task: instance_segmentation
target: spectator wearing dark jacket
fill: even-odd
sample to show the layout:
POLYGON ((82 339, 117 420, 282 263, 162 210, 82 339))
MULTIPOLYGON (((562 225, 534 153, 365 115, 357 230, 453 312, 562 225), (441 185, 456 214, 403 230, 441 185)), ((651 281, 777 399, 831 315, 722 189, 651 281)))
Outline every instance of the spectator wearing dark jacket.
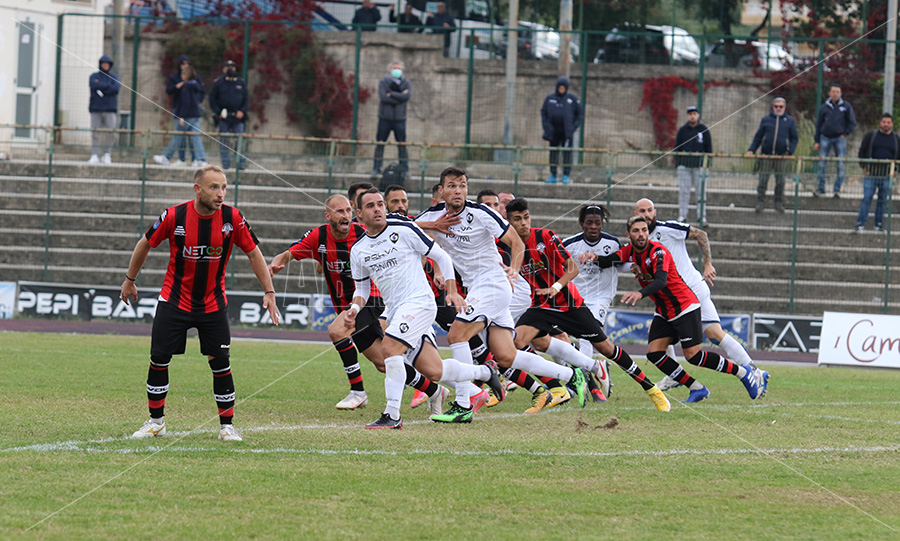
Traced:
MULTIPOLYGON (((236 63, 229 59, 223 66, 223 74, 214 82, 209 95, 209 103, 220 134, 243 134, 245 130, 248 108, 248 90, 245 82, 237 76, 236 63)), ((229 169, 231 153, 235 153, 235 169, 243 169, 245 165, 245 159, 240 138, 232 136, 221 136, 219 143, 222 168, 229 169)))
MULTIPOLYGON (((861 163, 865 173, 864 184, 864 192, 857 221, 857 225, 854 231, 863 231, 867 221, 872 199, 877 188, 878 194, 875 213, 875 231, 884 232, 883 221, 888 193, 891 186, 890 174, 891 170, 889 163, 861 163)), ((870 131, 865 135, 859 149, 858 158, 866 160, 900 160, 900 136, 893 131, 893 125, 892 114, 885 112, 882 116, 879 125, 879 129, 870 131)))
MULTIPOLYGON (((181 76, 181 70, 186 66, 190 65, 190 58, 186 55, 182 54, 177 59, 177 68, 168 78, 166 82, 166 92, 170 97, 170 105, 172 112, 176 108, 180 98, 177 85, 182 81, 181 76)), ((174 165, 185 165, 185 147, 187 142, 187 138, 181 138, 181 145, 178 149, 179 156, 177 161, 173 162, 174 165)), ((177 132, 179 125, 178 118, 174 118, 174 128, 177 132)), ((192 162, 194 158, 194 153, 192 149, 192 162)))
POLYGON ((451 34, 455 31, 456 27, 455 22, 452 16, 446 12, 446 6, 444 2, 438 2, 437 7, 437 12, 433 14, 429 13, 424 25, 432 28, 431 32, 434 34, 443 34, 444 38, 443 49, 443 54, 445 57, 449 56, 449 52, 451 39, 451 34))
POLYGON ((89 109, 91 118, 92 140, 92 154, 89 160, 90 164, 104 163, 111 164, 111 149, 114 142, 115 134, 111 132, 97 132, 96 129, 116 129, 118 109, 117 101, 121 85, 117 74, 111 71, 114 63, 110 57, 103 55, 98 61, 99 71, 91 75, 89 81, 90 92, 89 109), (102 158, 98 157, 102 154, 102 158))
MULTIPOLYGON (((748 151, 749 156, 754 154, 758 148, 761 156, 790 156, 795 152, 799 139, 797 128, 793 118, 786 113, 786 100, 780 96, 773 99, 771 112, 762 119, 748 151)), ((757 189, 757 197, 756 212, 761 214, 765 205, 765 197, 770 173, 775 173, 774 205, 776 212, 783 213, 784 177, 784 172, 787 168, 787 160, 760 158, 757 163, 759 171, 759 181, 757 189)))
MULTIPOLYGON (((706 192, 705 188, 706 172, 703 166, 704 156, 690 156, 676 155, 675 160, 679 182, 679 216, 678 221, 686 221, 688 214, 692 186, 696 195, 697 213, 697 220, 705 223, 706 215, 706 192)), ((697 107, 692 105, 686 109, 687 121, 678 131, 673 151, 680 153, 712 153, 712 143, 710 134, 707 126, 700 122, 700 113, 697 107)))
POLYGON ((352 24, 360 26, 361 31, 377 31, 376 25, 381 19, 381 14, 380 12, 372 0, 364 0, 362 6, 356 11, 352 20, 352 24))
MULTIPOLYGON (((549 158, 551 174, 545 182, 552 184, 557 182, 557 166, 559 162, 560 147, 571 148, 575 131, 580 127, 582 120, 582 110, 578 98, 573 94, 568 92, 570 82, 567 77, 560 76, 556 83, 556 90, 545 98, 541 111, 543 134, 542 138, 549 142, 551 148, 549 158)), ((571 171, 571 150, 563 150, 563 185, 570 182, 569 175, 571 171)))
POLYGON ((176 123, 176 134, 161 155, 153 156, 154 161, 167 166, 175 153, 181 146, 184 138, 188 138, 191 146, 194 159, 191 165, 196 168, 207 166, 205 152, 200 134, 201 127, 202 103, 205 96, 205 91, 202 84, 198 79, 194 68, 189 64, 181 68, 181 81, 174 85, 172 93, 174 100, 173 113, 176 123))
POLYGON ((814 150, 819 151, 820 161, 818 167, 818 187, 812 193, 816 197, 825 195, 825 181, 827 165, 827 159, 831 150, 834 149, 834 153, 838 160, 836 165, 837 173, 833 189, 834 198, 838 198, 845 175, 846 137, 852 133, 856 126, 856 120, 852 106, 841 97, 842 93, 840 85, 832 84, 829 91, 829 98, 819 109, 814 137, 814 150))
POLYGON ((398 33, 422 33, 422 20, 417 16, 412 13, 412 4, 407 3, 402 14, 398 18, 395 14, 393 5, 391 6, 389 14, 389 21, 393 23, 398 23, 398 33))
MULTIPOLYGON (((396 142, 405 143, 406 137, 407 103, 411 95, 411 87, 409 79, 404 76, 404 65, 402 61, 396 60, 388 65, 388 73, 379 83, 378 88, 379 104, 376 140, 381 143, 386 142, 392 131, 396 142)), ((376 177, 380 176, 385 144, 378 144, 375 149, 372 176, 376 177)), ((401 170, 405 177, 408 172, 408 152, 405 144, 399 144, 398 149, 398 156, 401 170)))

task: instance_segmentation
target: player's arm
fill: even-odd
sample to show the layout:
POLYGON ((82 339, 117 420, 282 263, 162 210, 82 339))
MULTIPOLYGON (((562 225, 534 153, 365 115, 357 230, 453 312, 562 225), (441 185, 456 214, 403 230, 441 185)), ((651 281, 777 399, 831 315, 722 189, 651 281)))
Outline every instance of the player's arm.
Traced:
POLYGON ((447 211, 436 220, 432 221, 426 221, 416 220, 415 223, 424 230, 429 231, 437 231, 453 237, 453 233, 449 229, 450 226, 459 224, 461 220, 458 215, 447 211))
POLYGON ((272 276, 284 269, 287 263, 293 260, 294 256, 290 250, 287 250, 275 256, 267 267, 269 275, 272 276))
POLYGON ((703 279, 712 287, 716 277, 716 271, 712 263, 711 250, 707 233, 701 229, 691 226, 688 233, 688 239, 695 239, 700 247, 704 269, 702 275, 703 279))
POLYGON ((634 306, 640 300, 656 293, 665 287, 667 283, 668 275, 664 265, 664 254, 657 254, 657 258, 655 263, 655 267, 652 273, 653 280, 639 291, 633 292, 629 292, 623 295, 620 302, 634 306))
POLYGON ((151 248, 151 246, 146 237, 142 236, 135 246, 126 275, 121 287, 121 292, 120 297, 127 306, 129 303, 129 298, 133 297, 136 303, 138 299, 138 293, 135 285, 135 281, 145 262, 151 248))
POLYGON ((566 270, 562 276, 553 284, 547 288, 536 289, 535 293, 539 295, 556 295, 561 290, 575 277, 579 274, 579 269, 578 264, 571 256, 565 260, 566 270))
POLYGON ((604 256, 590 252, 584 252, 578 256, 577 261, 581 265, 591 262, 595 263, 601 268, 609 268, 616 264, 621 264, 622 261, 618 253, 614 253, 604 256))
POLYGON ((437 271, 445 277, 451 277, 444 280, 444 286, 446 290, 446 299, 447 303, 456 308, 459 313, 463 312, 466 307, 465 301, 458 291, 455 278, 455 272, 451 258, 448 253, 441 248, 437 243, 434 243, 428 255, 435 263, 437 271))
POLYGON ((524 255, 525 246, 521 239, 512 227, 508 227, 505 233, 498 239, 510 246, 510 263, 506 270, 507 276, 511 284, 516 281, 520 270, 524 255))
POLYGON ((274 325, 278 326, 280 319, 279 313, 277 309, 273 283, 263 255, 257 245, 254 249, 247 253, 252 268, 260 284, 264 288, 263 308, 268 310, 271 319, 274 325))
POLYGON ((355 288, 352 300, 350 305, 339 317, 343 317, 343 322, 346 328, 351 329, 355 327, 355 320, 358 313, 366 304, 371 292, 371 281, 368 277, 364 279, 355 279, 355 288))

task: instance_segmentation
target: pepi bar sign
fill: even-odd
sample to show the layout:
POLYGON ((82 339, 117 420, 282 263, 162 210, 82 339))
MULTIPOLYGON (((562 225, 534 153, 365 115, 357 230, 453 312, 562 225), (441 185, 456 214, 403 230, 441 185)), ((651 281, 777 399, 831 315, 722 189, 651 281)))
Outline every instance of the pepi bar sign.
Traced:
POLYGON ((858 314, 834 312, 825 312, 823 321, 818 360, 818 364, 836 364, 840 365, 900 368, 900 316, 894 315, 858 314))
MULTIPOLYGON (((119 289, 114 288, 20 281, 15 312, 28 316, 54 318, 80 318, 86 320, 105 318, 116 320, 152 321, 157 308, 159 290, 155 288, 138 288, 138 301, 126 305, 119 297, 119 289)), ((324 330, 334 315, 329 298, 325 295, 300 293, 276 296, 283 326, 299 329, 324 330)), ((232 324, 255 325, 272 325, 267 312, 262 306, 262 294, 247 292, 227 292, 229 317, 232 324)))

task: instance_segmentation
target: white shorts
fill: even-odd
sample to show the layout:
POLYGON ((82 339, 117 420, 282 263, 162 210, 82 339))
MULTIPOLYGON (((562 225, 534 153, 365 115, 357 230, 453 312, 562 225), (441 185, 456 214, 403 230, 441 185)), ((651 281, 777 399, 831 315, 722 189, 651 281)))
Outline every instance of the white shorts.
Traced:
POLYGON ((466 310, 462 313, 458 313, 456 319, 464 322, 485 321, 487 327, 493 325, 514 330, 514 323, 510 311, 512 292, 509 282, 505 279, 496 283, 482 282, 469 287, 466 297, 466 310))
POLYGON ((609 308, 609 302, 604 300, 596 301, 589 301, 588 299, 584 299, 584 305, 588 307, 591 312, 600 324, 605 330, 607 312, 609 308))
POLYGON ((414 364, 420 354, 425 347, 426 342, 431 344, 436 350, 437 347, 433 331, 430 328, 428 333, 421 336, 403 355, 404 363, 414 367, 414 364))
POLYGON ((513 322, 517 322, 519 318, 532 304, 531 287, 527 281, 520 275, 514 286, 509 308, 513 322))
POLYGON ((701 309, 701 323, 706 324, 719 323, 720 319, 716 307, 711 299, 711 292, 707 283, 703 281, 693 290, 700 303, 701 309))
POLYGON ((419 347, 423 336, 432 336, 432 327, 437 311, 433 296, 430 303, 408 302, 402 304, 393 309, 388 308, 381 318, 388 320, 388 326, 384 334, 402 343, 411 349, 419 347))

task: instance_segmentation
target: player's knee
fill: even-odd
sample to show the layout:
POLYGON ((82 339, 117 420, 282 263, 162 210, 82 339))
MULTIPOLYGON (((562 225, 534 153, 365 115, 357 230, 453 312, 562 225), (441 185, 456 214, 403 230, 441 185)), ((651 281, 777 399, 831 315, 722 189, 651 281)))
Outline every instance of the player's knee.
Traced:
POLYGON ((227 356, 215 356, 210 358, 208 362, 210 367, 213 371, 222 370, 230 367, 230 357, 226 355, 227 356))
POLYGON ((615 353, 616 349, 614 344, 608 339, 607 339, 602 342, 596 343, 593 344, 594 348, 603 355, 608 358, 611 358, 615 353))
POLYGON ((151 354, 150 359, 152 366, 162 369, 168 367, 171 361, 171 355, 155 355, 151 354))
POLYGON ((329 339, 333 342, 339 341, 351 335, 352 329, 347 329, 343 324, 340 317, 338 317, 329 325, 328 329, 329 339))

